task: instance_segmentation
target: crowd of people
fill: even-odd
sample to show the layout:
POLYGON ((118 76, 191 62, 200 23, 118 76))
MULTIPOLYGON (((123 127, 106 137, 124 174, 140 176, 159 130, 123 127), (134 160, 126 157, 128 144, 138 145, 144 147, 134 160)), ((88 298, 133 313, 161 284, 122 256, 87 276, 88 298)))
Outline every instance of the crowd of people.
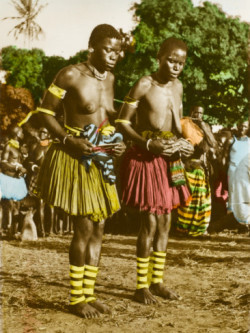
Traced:
MULTIPOLYGON (((248 227, 250 220, 249 166, 250 152, 249 126, 247 121, 240 121, 236 129, 223 129, 213 134, 210 125, 203 121, 204 107, 200 102, 194 103, 187 118, 182 115, 182 85, 178 78, 184 68, 188 50, 186 45, 182 40, 170 37, 163 42, 157 55, 159 66, 157 71, 138 80, 125 97, 119 113, 114 110, 114 77, 111 71, 115 66, 121 51, 121 35, 110 25, 99 25, 93 31, 89 40, 89 57, 87 62, 69 66, 60 71, 46 92, 42 102, 36 113, 41 127, 34 129, 24 122, 11 127, 1 143, 1 171, 0 175, 1 207, 0 226, 2 235, 21 238, 29 224, 20 215, 32 210, 39 236, 43 237, 50 234, 74 232, 69 252, 71 293, 70 300, 70 311, 85 318, 98 316, 102 313, 109 313, 110 309, 96 298, 94 290, 99 264, 105 221, 117 218, 122 225, 127 217, 131 218, 130 225, 139 223, 133 215, 139 216, 140 222, 136 249, 137 263, 137 282, 134 299, 142 304, 153 304, 157 302, 156 296, 179 300, 179 295, 165 286, 163 277, 170 226, 176 234, 191 237, 204 237, 210 232, 219 231, 228 226, 229 216, 235 220, 235 226, 248 227)), ((123 225, 120 230, 127 229, 123 225)))

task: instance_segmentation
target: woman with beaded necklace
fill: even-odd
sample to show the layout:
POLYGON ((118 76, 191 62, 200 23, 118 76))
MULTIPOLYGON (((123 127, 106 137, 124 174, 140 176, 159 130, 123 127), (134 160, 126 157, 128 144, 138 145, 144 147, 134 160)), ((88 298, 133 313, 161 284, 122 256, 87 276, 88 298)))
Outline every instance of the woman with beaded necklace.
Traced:
POLYGON ((121 37, 117 30, 106 24, 98 25, 92 32, 89 41, 89 58, 87 62, 72 65, 62 69, 57 75, 46 93, 41 106, 37 111, 41 114, 46 126, 53 135, 59 139, 60 143, 52 144, 47 153, 39 173, 37 190, 39 195, 46 203, 60 208, 73 218, 74 234, 69 252, 70 266, 70 283, 71 287, 70 302, 70 311, 75 314, 84 318, 92 318, 97 317, 102 313, 110 312, 109 308, 94 297, 94 289, 99 263, 104 225, 106 219, 120 209, 120 205, 114 181, 115 177, 112 166, 112 156, 120 156, 125 149, 122 138, 109 123, 107 114, 114 112, 113 102, 114 94, 113 90, 114 76, 110 71, 114 68, 121 51, 121 37), (55 116, 62 108, 64 113, 64 127, 60 125, 55 116))

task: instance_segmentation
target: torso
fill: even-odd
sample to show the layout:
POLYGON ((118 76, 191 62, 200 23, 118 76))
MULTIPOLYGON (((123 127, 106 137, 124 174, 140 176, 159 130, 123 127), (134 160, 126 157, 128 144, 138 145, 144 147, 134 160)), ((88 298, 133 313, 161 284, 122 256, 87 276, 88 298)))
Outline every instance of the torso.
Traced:
POLYGON ((68 69, 72 71, 74 79, 63 101, 63 105, 65 117, 65 123, 70 126, 83 127, 88 124, 92 123, 98 126, 106 118, 109 111, 113 111, 113 75, 109 72, 106 79, 102 81, 95 79, 89 69, 83 64, 78 64, 68 69))
POLYGON ((139 133, 145 130, 159 131, 166 131, 179 132, 180 128, 180 116, 179 114, 182 103, 182 87, 180 81, 176 80, 174 82, 170 82, 166 85, 160 84, 151 77, 147 77, 149 81, 149 87, 143 98, 142 98, 138 107, 137 114, 137 129, 139 133))
MULTIPOLYGON (((21 163, 21 154, 19 150, 13 147, 9 147, 8 163, 10 163, 14 165, 18 163, 21 163)), ((4 170, 4 174, 8 175, 9 176, 14 177, 16 173, 16 171, 6 170, 4 170)))

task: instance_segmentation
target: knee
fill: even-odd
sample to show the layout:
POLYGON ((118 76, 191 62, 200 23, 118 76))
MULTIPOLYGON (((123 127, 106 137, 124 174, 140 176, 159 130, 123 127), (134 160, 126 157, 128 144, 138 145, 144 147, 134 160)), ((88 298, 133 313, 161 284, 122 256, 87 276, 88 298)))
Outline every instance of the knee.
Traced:
POLYGON ((154 238, 156 231, 156 225, 152 225, 152 224, 150 225, 145 226, 147 225, 145 225, 141 227, 141 231, 140 233, 142 236, 151 240, 154 238))
POLYGON ((92 221, 87 221, 83 219, 76 219, 78 220, 74 220, 74 238, 76 238, 80 240, 84 240, 88 239, 92 236, 93 230, 93 226, 91 222, 92 221))

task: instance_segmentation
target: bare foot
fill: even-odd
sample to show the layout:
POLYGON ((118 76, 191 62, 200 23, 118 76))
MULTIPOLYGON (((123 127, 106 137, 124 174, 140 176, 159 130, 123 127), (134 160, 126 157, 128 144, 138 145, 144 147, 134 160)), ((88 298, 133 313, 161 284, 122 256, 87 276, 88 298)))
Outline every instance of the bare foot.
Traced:
POLYGON ((156 295, 166 299, 176 300, 180 300, 183 298, 180 296, 172 290, 167 288, 163 283, 157 283, 155 284, 151 284, 150 286, 150 290, 154 296, 155 295, 156 295))
POLYGON ((158 302, 154 296, 152 294, 148 288, 143 288, 139 289, 136 289, 134 296, 134 300, 140 303, 147 304, 154 304, 158 303, 158 302))
POLYGON ((107 314, 111 314, 112 312, 110 308, 111 307, 109 307, 98 300, 93 301, 95 302, 88 303, 90 306, 96 309, 101 313, 107 314))
POLYGON ((69 308, 70 312, 74 314, 83 318, 91 319, 92 318, 97 318, 100 316, 100 312, 98 311, 88 304, 82 302, 74 305, 69 305, 69 308))

